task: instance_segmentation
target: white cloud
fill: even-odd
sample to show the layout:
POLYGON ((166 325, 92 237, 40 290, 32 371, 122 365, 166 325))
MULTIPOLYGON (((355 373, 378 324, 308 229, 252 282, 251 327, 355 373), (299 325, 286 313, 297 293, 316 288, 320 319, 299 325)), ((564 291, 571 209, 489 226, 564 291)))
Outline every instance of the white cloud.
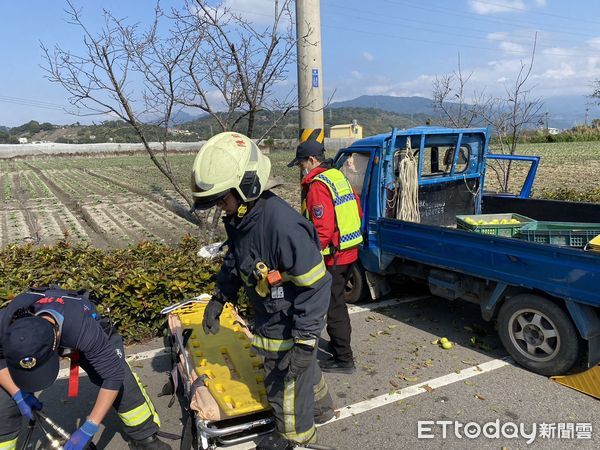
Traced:
POLYGON ((372 54, 367 51, 363 51, 362 54, 363 59, 369 62, 372 62, 375 58, 372 54))
MULTIPOLYGON (((547 47, 550 43, 558 40, 554 34, 538 34, 537 47, 534 64, 527 87, 535 97, 548 97, 564 95, 587 95, 591 92, 590 81, 600 78, 600 36, 581 39, 579 45, 547 47)), ((464 75, 471 74, 467 88, 468 93, 478 92, 501 97, 506 96, 506 88, 510 89, 523 65, 527 66, 530 60, 533 44, 533 30, 521 29, 516 32, 505 32, 501 29, 486 35, 487 45, 498 49, 487 60, 461 55, 461 68, 464 75)), ((362 74, 360 79, 346 75, 337 80, 330 79, 326 89, 337 89, 336 99, 342 92, 345 98, 354 98, 360 95, 371 94, 406 96, 420 95, 431 98, 433 90, 432 83, 436 76, 455 73, 457 64, 450 63, 431 67, 428 71, 419 75, 411 74, 410 78, 401 71, 377 71, 374 66, 364 63, 355 67, 362 74)), ((528 0, 531 6, 533 0, 528 0)))
POLYGON ((510 12, 517 12, 520 10, 526 10, 527 8, 525 4, 522 0, 495 0, 492 2, 473 0, 469 0, 469 5, 472 11, 478 14, 483 15, 510 12))
POLYGON ((589 46, 594 48, 595 49, 600 49, 600 37, 596 37, 591 39, 586 42, 589 46))
POLYGON ((351 73, 352 77, 359 80, 363 78, 363 76, 360 71, 352 70, 351 73))
POLYGON ((509 35, 508 33, 504 32, 495 32, 487 34, 486 38, 491 41, 502 41, 507 39, 509 35))
POLYGON ((558 68, 554 68, 548 69, 542 73, 539 77, 543 79, 560 80, 565 80, 574 78, 578 74, 571 65, 563 61, 558 68))
POLYGON ((471 10, 477 14, 484 15, 507 13, 518 13, 526 11, 535 7, 541 8, 547 5, 547 0, 488 0, 469 0, 469 6, 471 10))
POLYGON ((519 44, 512 42, 504 41, 499 44, 500 49, 504 51, 504 52, 513 53, 524 53, 524 55, 527 51, 527 48, 520 44, 519 44))

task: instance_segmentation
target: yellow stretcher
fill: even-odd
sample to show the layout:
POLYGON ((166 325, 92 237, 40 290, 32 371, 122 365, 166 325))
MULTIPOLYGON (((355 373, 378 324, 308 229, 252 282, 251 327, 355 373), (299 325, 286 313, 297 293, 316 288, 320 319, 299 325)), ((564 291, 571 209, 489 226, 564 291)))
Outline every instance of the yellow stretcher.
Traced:
POLYGON ((167 317, 175 360, 173 379, 181 382, 184 398, 190 413, 192 431, 197 438, 199 448, 206 449, 232 445, 251 440, 274 431, 273 421, 264 386, 264 374, 260 357, 251 353, 251 334, 242 320, 231 305, 226 304, 220 319, 221 331, 216 335, 206 335, 202 328, 202 317, 210 296, 205 294, 167 308, 162 311, 167 317))

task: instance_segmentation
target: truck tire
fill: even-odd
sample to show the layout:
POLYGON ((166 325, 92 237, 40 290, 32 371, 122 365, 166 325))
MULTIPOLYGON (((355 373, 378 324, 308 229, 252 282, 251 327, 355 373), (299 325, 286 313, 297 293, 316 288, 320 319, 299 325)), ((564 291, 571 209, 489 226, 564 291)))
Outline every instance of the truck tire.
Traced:
POLYGON ((351 268, 346 283, 344 295, 346 303, 351 304, 357 303, 364 299, 367 287, 363 267, 358 263, 354 263, 351 268))
POLYGON ((498 330, 499 336, 505 348, 517 363, 532 371, 545 376, 559 375, 569 371, 577 362, 580 354, 580 341, 576 330, 567 313, 551 300, 543 297, 531 294, 521 294, 507 300, 501 307, 498 317, 498 330))

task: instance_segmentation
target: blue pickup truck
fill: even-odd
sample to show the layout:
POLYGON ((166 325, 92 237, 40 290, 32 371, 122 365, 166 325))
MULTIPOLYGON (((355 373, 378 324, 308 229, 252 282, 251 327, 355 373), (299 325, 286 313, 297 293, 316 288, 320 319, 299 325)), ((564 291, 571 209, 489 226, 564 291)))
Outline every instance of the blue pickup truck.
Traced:
POLYGON ((481 234, 456 228, 456 215, 516 213, 535 220, 579 222, 600 222, 600 205, 535 199, 529 198, 539 158, 511 155, 495 155, 488 152, 490 130, 485 128, 454 129, 433 127, 418 127, 364 138, 339 151, 335 158, 336 164, 347 176, 361 197, 364 214, 362 225, 364 242, 360 250, 360 264, 354 267, 347 289, 347 301, 355 302, 369 294, 375 299, 385 293, 386 284, 396 278, 420 280, 428 285, 432 294, 452 300, 459 298, 479 304, 484 320, 496 320, 501 341, 514 360, 528 369, 544 375, 563 374, 585 365, 592 367, 600 362, 600 254, 581 249, 536 243, 514 238, 481 234), (530 165, 521 192, 512 195, 485 193, 483 187, 489 160, 508 158, 530 165), (412 185, 418 183, 418 202, 412 202, 421 215, 418 223, 399 219, 402 161, 409 152, 412 156, 413 168, 418 168, 412 185))

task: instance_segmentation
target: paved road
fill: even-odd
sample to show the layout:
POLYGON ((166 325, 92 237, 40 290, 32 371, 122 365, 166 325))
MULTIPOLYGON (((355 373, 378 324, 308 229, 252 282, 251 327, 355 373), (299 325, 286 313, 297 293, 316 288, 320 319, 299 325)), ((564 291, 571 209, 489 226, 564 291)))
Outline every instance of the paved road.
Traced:
MULTIPOLYGON (((593 398, 561 386, 544 377, 526 371, 509 363, 491 325, 480 318, 477 306, 459 301, 451 303, 429 295, 412 302, 413 296, 400 302, 367 306, 379 309, 352 308, 353 343, 358 371, 352 376, 326 374, 326 379, 340 414, 338 419, 319 428, 319 443, 341 449, 411 449, 529 448, 560 449, 571 448, 591 449, 600 448, 600 403, 593 398), (467 438, 461 428, 455 436, 455 423, 464 424, 475 422, 481 426, 494 421, 504 428, 504 435, 487 438, 481 434, 478 438, 467 438), (444 335, 456 344, 452 350, 443 350, 430 342, 444 335), (531 436, 532 427, 537 424, 538 434, 529 446, 523 434, 514 431, 510 422, 522 427, 526 435, 531 436), (575 429, 577 423, 592 424, 591 439, 585 439, 585 426, 577 433, 575 429), (421 434, 429 438, 419 438, 418 421, 454 421, 449 425, 422 423, 421 434), (483 343, 484 350, 473 347, 470 340, 474 336, 483 343), (541 437, 544 430, 554 434, 554 438, 541 437), (445 439, 443 435, 443 426, 448 426, 445 439)), ((169 397, 156 397, 167 378, 169 358, 160 353, 152 352, 153 357, 132 363, 155 401, 165 431, 180 432, 181 411, 177 403, 168 409, 169 397)), ((66 401, 66 380, 61 380, 41 395, 45 410, 68 430, 73 430, 78 420, 85 417, 93 402, 95 391, 86 379, 82 379, 79 399, 66 401)), ((126 449, 115 415, 106 420, 109 430, 103 430, 96 439, 99 449, 126 449)), ((162 344, 159 340, 127 350, 129 354, 158 350, 162 344)), ((470 425, 467 431, 477 435, 477 425, 470 425)), ((495 428, 488 424, 487 434, 494 436, 495 428)), ((250 444, 238 448, 253 448, 250 444)))

